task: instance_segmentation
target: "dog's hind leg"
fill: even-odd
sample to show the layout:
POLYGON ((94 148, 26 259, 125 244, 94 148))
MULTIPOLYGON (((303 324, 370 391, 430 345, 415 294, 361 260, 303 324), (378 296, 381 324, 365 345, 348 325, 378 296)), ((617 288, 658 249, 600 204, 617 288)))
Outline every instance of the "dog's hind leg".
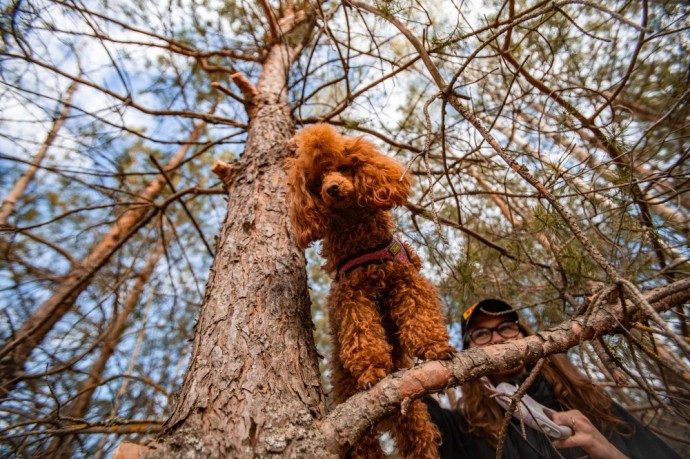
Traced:
MULTIPOLYGON (((357 393, 357 383, 353 376, 342 366, 342 362, 339 359, 339 348, 337 344, 334 344, 331 357, 331 381, 333 385, 333 396, 335 403, 340 404, 356 393, 357 393)), ((383 459, 385 456, 378 440, 378 429, 371 427, 349 451, 345 457, 351 459, 383 459)))
POLYGON ((408 459, 436 459, 439 457, 438 452, 438 445, 440 444, 441 438, 439 431, 432 422, 425 404, 420 400, 414 400, 409 406, 405 415, 398 413, 396 416, 396 423, 393 427, 391 432, 395 441, 400 457, 408 459))
POLYGON ((355 459, 384 459, 385 456, 378 440, 375 429, 371 429, 373 430, 363 435, 357 444, 356 443, 346 456, 346 458, 355 459))

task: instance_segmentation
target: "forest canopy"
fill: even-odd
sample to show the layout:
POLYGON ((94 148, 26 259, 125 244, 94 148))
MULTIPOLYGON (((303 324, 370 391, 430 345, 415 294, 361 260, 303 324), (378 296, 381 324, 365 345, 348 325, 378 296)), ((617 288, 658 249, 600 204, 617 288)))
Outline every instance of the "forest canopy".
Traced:
MULTIPOLYGON (((193 404, 215 392, 199 357, 205 339, 236 339, 235 331, 257 324, 294 339, 306 389, 298 391, 315 419, 329 413, 324 298, 331 278, 321 268, 318 243, 303 256, 288 233, 284 160, 291 155, 287 142, 298 128, 326 121, 348 136, 364 136, 404 164, 415 182, 409 202, 395 210, 398 231, 424 258, 424 274, 438 286, 453 344, 460 348, 460 316, 469 305, 488 296, 509 300, 535 329, 550 329, 571 320, 598 317, 597 311, 615 311, 616 324, 590 323, 585 334, 561 348, 619 402, 686 454, 690 411, 688 303, 690 296, 690 162, 688 5, 677 1, 322 1, 117 1, 23 0, 0 5, 0 437, 1 457, 104 457, 125 440, 141 443, 184 424, 193 404)), ((273 349, 258 328, 234 345, 209 347, 230 392, 264 378, 279 378, 273 365, 246 367, 273 349)), ((238 416, 226 413, 229 428, 248 433, 257 421, 245 406, 260 399, 233 395, 238 416)), ((267 406, 285 395, 258 385, 267 406)), ((302 408, 286 400, 284 410, 302 408)))

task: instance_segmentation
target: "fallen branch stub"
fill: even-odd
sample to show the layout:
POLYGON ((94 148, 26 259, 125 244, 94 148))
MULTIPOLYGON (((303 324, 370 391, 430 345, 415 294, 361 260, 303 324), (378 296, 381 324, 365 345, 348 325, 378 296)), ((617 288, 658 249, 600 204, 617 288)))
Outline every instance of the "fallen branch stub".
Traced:
POLYGON ((233 164, 225 162, 221 160, 216 160, 211 167, 211 171, 219 177, 223 182, 227 186, 232 179, 236 168, 233 164))

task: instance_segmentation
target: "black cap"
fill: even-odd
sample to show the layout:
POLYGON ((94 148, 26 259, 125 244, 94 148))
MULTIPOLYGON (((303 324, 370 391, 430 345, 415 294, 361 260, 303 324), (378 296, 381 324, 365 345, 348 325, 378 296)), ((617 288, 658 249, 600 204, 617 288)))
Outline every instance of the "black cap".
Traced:
POLYGON ((474 317, 480 312, 490 315, 498 315, 518 321, 519 317, 516 311, 509 304, 502 300, 498 299, 486 299, 472 305, 462 313, 461 324, 464 344, 467 345, 468 330, 474 317))

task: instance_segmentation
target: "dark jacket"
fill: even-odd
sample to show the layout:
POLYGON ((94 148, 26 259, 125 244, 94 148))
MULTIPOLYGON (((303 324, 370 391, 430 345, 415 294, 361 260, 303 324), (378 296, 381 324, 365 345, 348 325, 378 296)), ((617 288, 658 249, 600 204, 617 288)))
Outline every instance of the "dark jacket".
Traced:
MULTIPOLYGON (((484 438, 469 432, 469 424, 459 409, 443 409, 433 397, 426 397, 423 401, 427 404, 433 422, 438 426, 442 436, 442 444, 439 448, 439 453, 442 459, 470 458, 475 459, 495 459, 496 449, 484 438)), ((508 429, 502 457, 506 459, 520 459, 559 458, 559 453, 566 459, 588 457, 587 453, 580 448, 562 449, 557 453, 546 435, 526 426, 524 428, 527 438, 523 438, 521 424, 514 418, 508 429)), ((680 459, 679 455, 620 406, 614 404, 614 410, 616 415, 634 428, 634 434, 629 437, 613 434, 608 436, 608 440, 623 453, 631 458, 680 459)), ((539 377, 528 390, 528 394, 538 402, 555 410, 563 410, 555 398, 551 388, 543 378, 539 377)))

